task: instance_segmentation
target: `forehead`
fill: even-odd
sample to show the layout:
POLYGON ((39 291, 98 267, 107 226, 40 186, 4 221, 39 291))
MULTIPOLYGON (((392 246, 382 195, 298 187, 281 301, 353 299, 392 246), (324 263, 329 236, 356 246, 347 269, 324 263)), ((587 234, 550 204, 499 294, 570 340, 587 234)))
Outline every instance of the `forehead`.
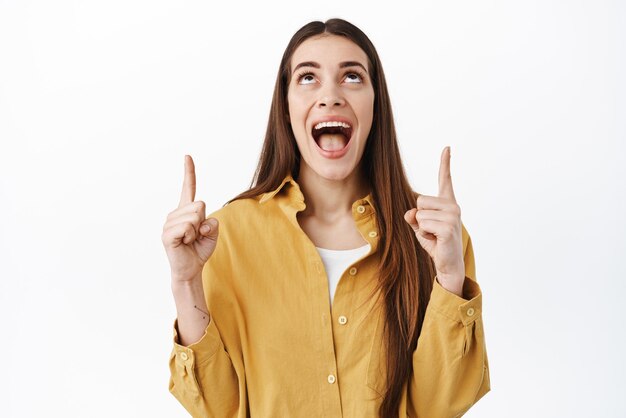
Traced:
POLYGON ((363 50, 352 41, 345 37, 336 35, 326 35, 314 36, 306 40, 295 50, 291 60, 291 68, 293 69, 298 63, 308 61, 314 61, 319 63, 322 67, 327 66, 335 66, 344 61, 356 61, 360 62, 368 69, 368 61, 367 56, 363 50))

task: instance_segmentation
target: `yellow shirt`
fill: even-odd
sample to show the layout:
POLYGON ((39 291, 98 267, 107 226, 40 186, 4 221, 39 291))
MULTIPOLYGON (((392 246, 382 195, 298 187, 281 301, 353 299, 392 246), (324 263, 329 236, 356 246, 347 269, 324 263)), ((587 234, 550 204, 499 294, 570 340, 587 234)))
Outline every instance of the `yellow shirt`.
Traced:
MULTIPOLYGON (((371 194, 354 202, 351 210, 358 230, 371 246, 371 251, 344 272, 337 286, 331 311, 327 276, 315 246, 300 227, 295 214, 306 207, 299 185, 288 175, 276 190, 251 199, 237 200, 210 214, 221 222, 218 243, 215 251, 203 269, 202 278, 211 319, 201 340, 186 347, 178 344, 177 323, 174 319, 173 346, 169 362, 170 372, 169 390, 193 417, 377 417, 385 380, 385 349, 382 331, 382 305, 365 298, 376 282, 378 233, 371 194)), ((482 294, 475 280, 475 265, 470 237, 463 226, 463 241, 466 275, 463 298, 445 289, 435 280, 413 362, 414 371, 404 388, 398 417, 441 418, 460 416, 491 389, 482 318, 482 294)))

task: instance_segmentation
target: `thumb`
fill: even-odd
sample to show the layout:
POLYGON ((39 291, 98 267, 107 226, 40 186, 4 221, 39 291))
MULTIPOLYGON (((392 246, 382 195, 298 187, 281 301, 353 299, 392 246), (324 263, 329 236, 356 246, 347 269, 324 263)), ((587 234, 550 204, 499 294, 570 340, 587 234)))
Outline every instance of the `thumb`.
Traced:
POLYGON ((419 228, 416 218, 417 209, 413 208, 404 213, 404 217, 405 221, 410 225, 415 232, 417 232, 419 228))
POLYGON ((421 238, 431 241, 433 240, 434 236, 420 228, 416 216, 417 212, 417 208, 413 208, 404 213, 404 219, 411 227, 416 234, 419 241, 424 245, 421 238))
POLYGON ((199 230, 200 234, 205 238, 213 239, 214 241, 217 237, 219 232, 219 221, 215 218, 209 218, 201 223, 199 230))

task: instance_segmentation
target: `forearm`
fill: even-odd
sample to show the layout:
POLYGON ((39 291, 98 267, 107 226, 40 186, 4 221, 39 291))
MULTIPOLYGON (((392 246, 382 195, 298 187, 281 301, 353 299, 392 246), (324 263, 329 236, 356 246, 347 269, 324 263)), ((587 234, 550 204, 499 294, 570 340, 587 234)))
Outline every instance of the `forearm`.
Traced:
POLYGON ((209 311, 206 302, 201 278, 187 282, 172 284, 172 290, 177 311, 179 344, 185 346, 195 343, 203 336, 209 323, 210 319, 209 311))

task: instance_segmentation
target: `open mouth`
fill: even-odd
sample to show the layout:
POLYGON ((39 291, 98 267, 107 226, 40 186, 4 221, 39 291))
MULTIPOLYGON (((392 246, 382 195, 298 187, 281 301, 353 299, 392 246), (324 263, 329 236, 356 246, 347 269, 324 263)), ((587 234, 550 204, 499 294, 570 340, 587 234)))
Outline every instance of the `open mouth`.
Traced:
POLYGON ((322 150, 330 152, 343 150, 347 146, 352 136, 352 126, 344 122, 332 121, 330 122, 321 122, 315 125, 312 130, 312 135, 317 144, 322 150))

